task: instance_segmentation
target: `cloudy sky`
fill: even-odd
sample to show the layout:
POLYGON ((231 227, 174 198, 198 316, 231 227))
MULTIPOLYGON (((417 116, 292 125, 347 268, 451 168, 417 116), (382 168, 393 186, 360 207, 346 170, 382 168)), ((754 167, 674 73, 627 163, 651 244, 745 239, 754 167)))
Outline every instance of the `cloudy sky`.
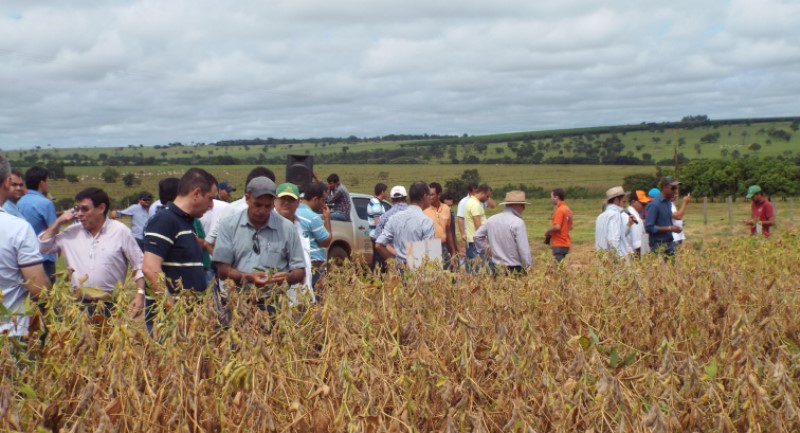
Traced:
POLYGON ((800 0, 669 0, 544 1, 514 0, 75 0, 55 1, 1 0, 0 11, 0 150, 50 145, 61 147, 210 142, 225 139, 268 137, 374 136, 395 133, 475 134, 675 120, 690 114, 706 114, 715 119, 800 115, 800 0))

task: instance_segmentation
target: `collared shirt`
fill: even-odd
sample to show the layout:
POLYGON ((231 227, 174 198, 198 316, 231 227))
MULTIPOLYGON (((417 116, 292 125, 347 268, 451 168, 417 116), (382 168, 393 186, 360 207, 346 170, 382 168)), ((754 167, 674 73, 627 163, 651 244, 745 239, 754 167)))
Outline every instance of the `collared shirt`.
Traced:
POLYGON ((148 211, 148 219, 152 218, 152 216, 154 216, 157 211, 164 207, 164 205, 159 199, 153 202, 152 202, 150 207, 148 211))
POLYGON ((560 225, 560 230, 552 233, 551 236, 551 245, 554 247, 571 247, 571 239, 569 233, 573 225, 573 215, 571 209, 561 200, 556 206, 552 218, 552 226, 560 225))
POLYGON ((24 217, 20 211, 19 210, 16 204, 10 200, 6 200, 2 207, 4 208, 7 213, 13 216, 24 219, 24 217))
POLYGON ((374 240, 376 237, 376 232, 377 224, 374 219, 379 217, 386 212, 385 207, 382 201, 376 197, 371 197, 367 209, 368 220, 369 228, 369 232, 370 238, 374 240))
POLYGON ((72 287, 96 287, 110 294, 117 285, 124 283, 128 274, 128 268, 135 272, 134 279, 143 278, 142 269, 143 254, 130 231, 123 223, 108 218, 95 237, 80 224, 72 225, 55 236, 45 240, 39 239, 41 253, 55 253, 60 251, 64 256, 66 264, 71 273, 72 287))
POLYGON ((343 184, 339 183, 333 191, 329 195, 326 200, 331 212, 342 212, 349 220, 350 216, 350 209, 351 205, 349 192, 343 184))
POLYGON ((377 239, 381 234, 384 228, 390 219, 396 214, 400 212, 404 211, 408 209, 408 204, 405 202, 398 202, 400 203, 393 204, 392 208, 380 216, 378 224, 376 228, 376 234, 375 239, 377 239))
POLYGON ((477 229, 473 217, 477 216, 480 217, 480 222, 482 226, 486 221, 485 208, 480 201, 474 196, 467 201, 464 216, 467 242, 473 242, 474 235, 477 229))
MULTIPOLYGON (((644 222, 639 213, 632 205, 627 208, 628 213, 634 216, 638 224, 634 224, 631 228, 631 245, 633 249, 641 249, 643 246, 643 242, 647 244, 647 235, 644 226, 644 222)), ((647 252, 639 250, 642 253, 647 252)), ((647 250, 649 251, 649 247, 647 250)))
MULTIPOLYGON (((469 200, 472 196, 468 194, 468 195, 461 199, 458 204, 457 209, 456 216, 460 218, 464 218, 465 214, 466 205, 469 200)), ((489 207, 488 206, 488 201, 486 202, 481 202, 481 206, 482 205, 484 209, 489 207)))
POLYGON ((308 239, 310 248, 310 257, 312 261, 325 261, 327 258, 327 250, 319 245, 319 242, 329 239, 331 235, 326 229, 322 217, 311 209, 307 204, 301 203, 296 212, 296 217, 300 225, 303 238, 308 239))
POLYGON ((429 217, 434 222, 435 234, 435 238, 444 243, 446 241, 450 223, 450 218, 451 214, 449 206, 441 202, 438 208, 430 206, 423 211, 425 215, 429 217))
MULTIPOLYGON (((673 216, 672 221, 672 225, 679 227, 683 230, 679 233, 673 232, 672 235, 674 241, 683 241, 686 239, 685 232, 683 229, 684 225, 683 219, 675 219, 673 216)), ((671 203, 671 210, 673 215, 678 211, 676 205, 673 200, 671 203)))
POLYGON ((239 271, 245 273, 255 272, 259 268, 280 272, 286 272, 296 269, 302 269, 306 267, 300 236, 294 224, 273 211, 270 215, 267 224, 257 229, 251 224, 246 209, 239 213, 223 220, 218 223, 218 230, 214 253, 214 261, 227 264, 239 271), (258 242, 260 253, 256 253, 254 249, 254 242, 258 242))
POLYGON ((668 231, 664 232, 657 232, 662 227, 668 227, 672 225, 672 206, 671 201, 664 198, 663 194, 658 194, 646 207, 647 212, 645 220, 645 228, 649 236, 651 249, 655 242, 673 242, 672 232, 668 231))
POLYGON ((627 225, 628 217, 623 212, 622 208, 614 204, 607 204, 605 211, 599 215, 596 221, 596 241, 595 243, 596 251, 607 250, 614 249, 619 257, 623 257, 631 252, 631 239, 630 241, 631 230, 627 225))
POLYGON ((25 301, 29 294, 28 290, 24 285, 24 277, 19 269, 31 266, 41 265, 42 259, 35 233, 29 223, 22 219, 12 216, 0 207, 0 288, 2 292, 2 306, 15 316, 10 317, 0 315, 0 333, 8 332, 10 336, 22 336, 28 332, 29 317, 23 315, 25 301))
MULTIPOLYGON (((376 244, 386 245, 392 244, 397 254, 397 260, 401 262, 405 263, 407 257, 406 246, 412 242, 435 239, 435 232, 434 225, 430 218, 425 215, 419 206, 414 205, 409 207, 405 211, 396 213, 388 222, 376 240, 376 244)), ((390 211, 395 209, 398 206, 394 206, 390 211)))
POLYGON ((147 225, 145 232, 144 252, 155 254, 163 259, 162 269, 166 278, 167 288, 173 294, 178 293, 180 286, 185 290, 205 291, 207 287, 206 273, 203 264, 202 250, 198 243, 193 227, 194 218, 174 204, 170 204, 154 215, 147 225))
POLYGON ((220 211, 217 218, 217 223, 212 226, 210 231, 208 232, 205 240, 211 244, 215 244, 217 236, 219 223, 224 220, 235 215, 248 208, 246 199, 243 197, 239 199, 231 202, 220 211))
POLYGON ((474 236, 474 241, 478 250, 483 253, 490 246, 493 263, 503 266, 520 266, 526 268, 532 265, 532 258, 530 246, 524 221, 516 210, 510 207, 506 207, 503 212, 489 218, 476 232, 474 236))
POLYGON ((214 230, 216 225, 219 221, 221 215, 225 208, 229 206, 228 202, 216 199, 213 199, 213 207, 206 212, 200 219, 204 232, 208 235, 214 230))
MULTIPOLYGON (((17 206, 27 222, 33 227, 34 232, 37 236, 54 223, 57 218, 56 209, 54 203, 49 199, 39 192, 34 190, 30 190, 18 201, 17 206)), ((46 261, 55 262, 58 258, 54 255, 45 255, 42 260, 46 261)))
POLYGON ((131 216, 131 226, 130 231, 134 238, 139 239, 143 239, 144 235, 144 228, 149 218, 149 209, 146 209, 139 203, 132 205, 125 209, 117 212, 118 215, 122 215, 131 216))

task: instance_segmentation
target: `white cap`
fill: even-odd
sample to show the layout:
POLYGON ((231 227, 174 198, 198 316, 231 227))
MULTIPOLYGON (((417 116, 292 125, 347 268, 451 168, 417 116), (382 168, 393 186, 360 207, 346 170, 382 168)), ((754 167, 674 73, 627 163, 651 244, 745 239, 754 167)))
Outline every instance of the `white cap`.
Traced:
POLYGON ((393 198, 398 198, 407 197, 407 193, 405 188, 400 185, 399 185, 392 187, 392 188, 390 192, 390 197, 393 198))

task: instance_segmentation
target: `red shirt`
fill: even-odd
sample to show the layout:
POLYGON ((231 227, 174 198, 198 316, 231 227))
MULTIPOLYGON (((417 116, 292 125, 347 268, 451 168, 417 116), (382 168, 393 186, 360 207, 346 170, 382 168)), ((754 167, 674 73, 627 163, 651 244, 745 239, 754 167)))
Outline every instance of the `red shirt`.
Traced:
MULTIPOLYGON (((774 218, 774 210, 772 204, 768 200, 764 199, 761 203, 757 203, 753 202, 751 205, 751 212, 753 220, 756 220, 764 222, 774 218)), ((770 231, 770 226, 762 225, 762 233, 764 237, 769 237, 770 231)), ((755 224, 751 228, 751 234, 756 234, 757 228, 755 224)))

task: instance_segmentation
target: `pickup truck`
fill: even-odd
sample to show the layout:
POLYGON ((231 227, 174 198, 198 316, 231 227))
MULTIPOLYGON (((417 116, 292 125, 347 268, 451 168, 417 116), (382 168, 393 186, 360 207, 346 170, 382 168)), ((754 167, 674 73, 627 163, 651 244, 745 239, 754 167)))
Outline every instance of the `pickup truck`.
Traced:
MULTIPOLYGON (((331 221, 333 236, 332 242, 328 248, 328 261, 337 264, 341 264, 347 259, 354 261, 362 261, 368 264, 372 258, 372 246, 369 234, 369 227, 367 209, 371 196, 366 194, 350 193, 351 203, 351 222, 331 221)), ((387 211, 392 205, 384 200, 384 206, 387 211)))

